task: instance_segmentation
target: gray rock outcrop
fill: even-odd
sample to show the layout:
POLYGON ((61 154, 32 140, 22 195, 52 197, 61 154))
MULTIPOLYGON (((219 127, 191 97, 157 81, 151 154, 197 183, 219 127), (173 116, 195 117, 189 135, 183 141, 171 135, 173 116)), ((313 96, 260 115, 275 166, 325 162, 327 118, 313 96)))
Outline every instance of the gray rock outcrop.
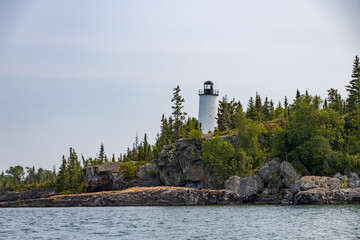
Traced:
POLYGON ((294 204, 341 204, 356 203, 360 203, 360 188, 346 188, 346 181, 341 180, 341 178, 320 177, 316 176, 305 176, 292 185, 291 189, 290 189, 293 195, 292 202, 294 204))
POLYGON ((226 189, 233 191, 238 194, 242 197, 246 199, 253 199, 257 197, 261 194, 262 199, 276 199, 272 201, 275 202, 280 201, 278 196, 269 197, 268 195, 288 195, 286 189, 292 186, 300 177, 300 176, 295 169, 290 163, 285 161, 283 162, 278 158, 274 158, 269 162, 261 167, 253 176, 245 178, 241 178, 234 176, 228 179, 228 180, 225 184, 226 189))
POLYGON ((256 199, 257 194, 261 191, 263 187, 263 183, 261 178, 256 175, 254 175, 249 177, 243 178, 241 178, 237 176, 230 177, 225 183, 225 188, 232 191, 242 198, 244 202, 248 201, 252 201, 256 199))
POLYGON ((281 160, 278 158, 274 158, 268 163, 262 166, 257 173, 262 180, 266 183, 274 176, 275 176, 279 175, 280 165, 281 160))
POLYGON ((124 174, 120 169, 122 162, 111 162, 100 165, 88 167, 84 170, 85 174, 85 192, 93 192, 115 190, 120 190, 136 186, 141 187, 146 187, 157 186, 161 185, 159 178, 157 176, 157 168, 155 163, 147 163, 137 167, 136 170, 136 176, 132 179, 125 179, 124 174))
POLYGON ((168 186, 175 186, 188 187, 200 189, 221 189, 222 185, 214 179, 211 178, 205 171, 201 162, 201 143, 199 143, 190 139, 180 139, 175 142, 173 146, 165 146, 165 149, 160 154, 156 162, 156 164, 159 170, 159 177, 163 185, 168 186))
POLYGON ((282 184, 283 184, 285 188, 290 188, 300 177, 300 176, 296 171, 294 167, 289 162, 285 161, 281 163, 280 168, 280 175, 282 178, 282 184))
POLYGON ((25 191, 11 191, 10 189, 4 188, 0 191, 0 202, 11 201, 21 200, 36 199, 44 198, 49 197, 55 195, 54 187, 50 186, 45 188, 37 189, 32 189, 25 191))

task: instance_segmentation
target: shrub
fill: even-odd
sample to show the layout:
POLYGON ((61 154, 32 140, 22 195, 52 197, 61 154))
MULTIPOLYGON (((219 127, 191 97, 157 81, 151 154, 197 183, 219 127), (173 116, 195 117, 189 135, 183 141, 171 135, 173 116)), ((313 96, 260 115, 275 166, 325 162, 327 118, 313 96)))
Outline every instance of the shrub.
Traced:
MULTIPOLYGON (((120 165, 120 170, 124 175, 124 179, 126 180, 130 180, 134 178, 135 178, 136 174, 137 166, 135 165, 140 163, 129 162, 125 162, 120 165)), ((142 165, 141 163, 140 165, 142 165)))

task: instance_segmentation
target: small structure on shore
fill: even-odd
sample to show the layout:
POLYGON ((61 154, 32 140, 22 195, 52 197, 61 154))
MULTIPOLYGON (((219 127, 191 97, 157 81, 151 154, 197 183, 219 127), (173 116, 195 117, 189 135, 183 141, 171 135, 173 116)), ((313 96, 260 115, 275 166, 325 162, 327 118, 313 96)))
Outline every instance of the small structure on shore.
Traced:
POLYGON ((202 132, 206 134, 210 131, 214 131, 217 126, 217 122, 218 104, 218 99, 219 91, 214 88, 214 83, 211 81, 206 81, 204 84, 204 89, 200 89, 199 92, 199 115, 198 119, 200 124, 201 124, 201 128, 202 132))

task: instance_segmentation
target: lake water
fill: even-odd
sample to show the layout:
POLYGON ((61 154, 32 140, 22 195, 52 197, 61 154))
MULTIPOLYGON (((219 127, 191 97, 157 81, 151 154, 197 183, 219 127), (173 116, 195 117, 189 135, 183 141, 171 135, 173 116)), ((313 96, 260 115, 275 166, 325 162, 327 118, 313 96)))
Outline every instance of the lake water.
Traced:
POLYGON ((204 206, 182 207, 127 207, 37 208, 0 209, 0 239, 126 239, 264 239, 360 239, 360 205, 322 206, 269 206, 265 205, 257 206, 244 205, 246 206, 204 206))

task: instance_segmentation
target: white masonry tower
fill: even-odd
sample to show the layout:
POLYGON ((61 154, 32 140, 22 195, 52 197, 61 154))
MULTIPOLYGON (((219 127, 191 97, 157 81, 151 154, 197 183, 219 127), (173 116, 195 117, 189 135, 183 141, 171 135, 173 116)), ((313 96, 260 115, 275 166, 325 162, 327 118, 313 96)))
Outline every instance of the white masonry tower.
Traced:
POLYGON ((200 89, 199 92, 199 115, 198 119, 201 126, 201 129, 204 134, 206 134, 210 131, 212 132, 217 128, 217 124, 218 102, 218 97, 219 91, 214 89, 214 84, 210 81, 206 81, 204 84, 204 89, 200 89))

